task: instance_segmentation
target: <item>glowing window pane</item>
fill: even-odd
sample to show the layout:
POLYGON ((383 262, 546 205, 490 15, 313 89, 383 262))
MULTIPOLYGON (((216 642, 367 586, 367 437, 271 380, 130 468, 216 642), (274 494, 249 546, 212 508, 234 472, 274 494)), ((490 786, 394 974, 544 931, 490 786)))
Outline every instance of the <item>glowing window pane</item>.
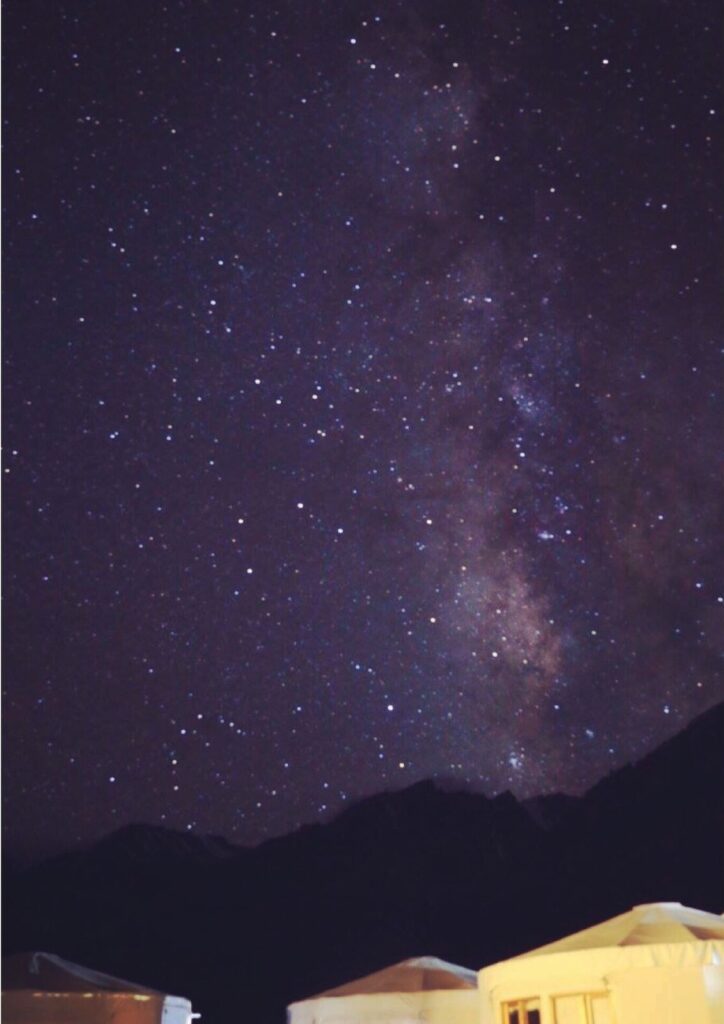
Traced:
POLYGON ((585 1004, 585 997, 582 995, 569 995, 555 997, 554 1002, 555 1020, 556 1024, 587 1024, 585 1004))
POLYGON ((613 1024, 613 1019, 611 1013, 608 997, 606 994, 595 994, 590 997, 591 1013, 592 1024, 613 1024))

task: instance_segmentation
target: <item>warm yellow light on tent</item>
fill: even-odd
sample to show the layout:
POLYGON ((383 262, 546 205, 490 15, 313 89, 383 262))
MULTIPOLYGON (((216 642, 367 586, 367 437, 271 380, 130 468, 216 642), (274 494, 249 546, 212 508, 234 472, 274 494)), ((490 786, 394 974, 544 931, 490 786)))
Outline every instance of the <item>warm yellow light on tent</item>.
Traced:
POLYGON ((48 953, 32 953, 10 957, 3 963, 2 1024, 190 1024, 193 1015, 190 1002, 180 997, 172 996, 83 967, 48 953))
POLYGON ((482 1024, 724 1024, 724 920, 717 915, 684 907, 675 902, 642 905, 600 924, 514 958, 483 969, 479 974, 482 1024))
POLYGON ((429 1024, 480 1024, 475 972, 445 962, 433 957, 421 957, 405 961, 320 994, 307 1000, 294 1003, 288 1008, 288 1024, 397 1024, 408 1024, 412 1021, 425 1021, 429 1024))

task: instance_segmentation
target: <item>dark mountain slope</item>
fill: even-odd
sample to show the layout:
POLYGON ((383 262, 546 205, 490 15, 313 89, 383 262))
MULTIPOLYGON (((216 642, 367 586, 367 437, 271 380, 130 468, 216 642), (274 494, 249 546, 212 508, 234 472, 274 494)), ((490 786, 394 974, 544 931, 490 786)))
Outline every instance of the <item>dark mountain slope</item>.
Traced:
POLYGON ((359 802, 328 824, 307 827, 253 849, 147 826, 129 826, 88 849, 68 854, 24 872, 13 870, 5 891, 5 952, 44 948, 103 970, 191 997, 207 1024, 223 1024, 239 990, 244 992, 245 1013, 261 1024, 283 1021, 286 1003, 406 957, 428 952, 474 967, 524 950, 643 902, 666 898, 717 911, 724 909, 722 772, 724 753, 724 704, 710 711, 641 762, 611 775, 579 801, 557 797, 534 801, 529 810, 507 793, 493 799, 468 792, 452 792, 428 782, 359 802))

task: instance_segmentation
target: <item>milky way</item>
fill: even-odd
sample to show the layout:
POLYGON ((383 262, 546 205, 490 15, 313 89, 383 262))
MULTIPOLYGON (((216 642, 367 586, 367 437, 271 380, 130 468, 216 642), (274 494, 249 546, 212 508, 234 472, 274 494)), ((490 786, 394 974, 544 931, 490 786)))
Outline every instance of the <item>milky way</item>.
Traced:
POLYGON ((646 752, 724 695, 717 657, 723 599, 717 585, 721 352, 719 6, 708 2, 365 3, 17 2, 6 5, 5 252, 5 824, 12 848, 37 854, 138 819, 254 842, 332 813, 360 795, 434 776, 497 792, 581 791, 613 768, 646 752))

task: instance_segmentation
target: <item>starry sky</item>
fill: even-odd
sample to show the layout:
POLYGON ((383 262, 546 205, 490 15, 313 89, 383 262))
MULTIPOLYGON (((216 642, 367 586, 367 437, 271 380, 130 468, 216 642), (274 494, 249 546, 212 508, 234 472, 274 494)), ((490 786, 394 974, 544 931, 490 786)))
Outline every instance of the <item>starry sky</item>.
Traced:
POLYGON ((5 6, 4 659, 5 832, 12 848, 35 856, 140 820, 253 843, 331 814, 363 795, 433 777, 524 796, 561 789, 574 794, 659 743, 724 696, 718 660, 724 599, 717 588, 721 377, 720 6, 711 0, 535 0, 288 0, 235 3, 222 0, 12 0, 5 6))

